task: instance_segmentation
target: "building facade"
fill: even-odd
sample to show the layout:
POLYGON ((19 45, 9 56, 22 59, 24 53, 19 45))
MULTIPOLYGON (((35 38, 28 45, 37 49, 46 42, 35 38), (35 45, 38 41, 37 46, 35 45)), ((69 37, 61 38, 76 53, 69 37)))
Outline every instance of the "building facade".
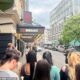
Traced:
POLYGON ((27 0, 25 0, 25 6, 24 11, 28 11, 29 10, 28 6, 29 8, 29 1, 27 0))
POLYGON ((44 44, 49 44, 47 43, 51 44, 52 43, 51 39, 52 41, 51 31, 50 27, 49 29, 45 29, 44 34, 44 44))
POLYGON ((59 40, 61 36, 61 32, 62 32, 64 27, 63 24, 64 20, 65 20, 71 16, 76 15, 74 14, 79 14, 80 12, 80 0, 63 0, 56 6, 58 7, 56 7, 51 11, 50 16, 50 25, 52 29, 51 28, 52 32, 52 41, 56 43, 57 46, 58 44, 58 40, 59 40))
MULTIPOLYGON (((3 33, 12 33, 16 34, 17 23, 18 24, 19 24, 21 17, 22 10, 23 8, 22 3, 23 5, 23 0, 14 0, 13 6, 5 11, 6 12, 1 11, 1 8, 0 11, 0 32, 3 33)), ((7 1, 8 2, 3 2, 3 4, 7 4, 9 2, 7 1)), ((5 6, 6 5, 2 6, 5 7, 5 6)), ((1 5, 1 1, 0 3, 1 5)))
POLYGON ((8 43, 10 42, 14 44, 18 49, 19 50, 22 52, 23 52, 24 46, 23 44, 25 43, 21 40, 21 34, 17 32, 17 25, 20 23, 22 11, 23 10, 24 0, 0 0, 0 4, 1 6, 2 4, 2 8, 0 5, 0 53, 1 52, 5 51, 6 48, 8 43), (7 10, 6 8, 7 6, 7 10), (10 5, 12 6, 9 6, 10 5))

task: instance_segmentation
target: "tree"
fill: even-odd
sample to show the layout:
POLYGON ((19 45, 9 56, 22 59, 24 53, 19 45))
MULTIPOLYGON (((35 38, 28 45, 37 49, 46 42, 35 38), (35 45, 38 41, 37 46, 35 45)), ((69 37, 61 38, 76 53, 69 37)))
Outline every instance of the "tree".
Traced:
POLYGON ((62 39, 64 44, 67 45, 69 45, 69 42, 73 41, 71 40, 76 40, 80 41, 80 15, 75 15, 77 16, 73 16, 65 21, 63 27, 64 25, 64 28, 62 34, 62 38, 60 39, 62 39))
POLYGON ((61 39, 59 39, 59 44, 62 45, 63 45, 63 40, 61 39))
POLYGON ((0 0, 0 10, 4 11, 11 8, 13 6, 14 2, 14 0, 0 0))

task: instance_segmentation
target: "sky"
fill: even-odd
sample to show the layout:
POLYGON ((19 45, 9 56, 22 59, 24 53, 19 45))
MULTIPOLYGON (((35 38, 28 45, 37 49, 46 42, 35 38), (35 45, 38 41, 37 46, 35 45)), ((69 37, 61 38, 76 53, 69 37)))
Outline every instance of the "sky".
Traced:
POLYGON ((33 12, 32 13, 33 20, 34 22, 46 27, 46 28, 50 28, 50 11, 52 11, 52 9, 53 9, 58 5, 61 0, 29 0, 29 11, 33 12))

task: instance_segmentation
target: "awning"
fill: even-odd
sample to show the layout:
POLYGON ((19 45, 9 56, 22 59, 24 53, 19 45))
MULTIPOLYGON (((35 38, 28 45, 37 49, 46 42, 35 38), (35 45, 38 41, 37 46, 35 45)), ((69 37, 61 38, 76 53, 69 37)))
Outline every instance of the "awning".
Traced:
POLYGON ((26 42, 33 42, 36 38, 37 40, 38 36, 44 33, 44 27, 40 25, 26 24, 27 23, 23 24, 19 24, 17 28, 17 32, 22 34, 22 37, 21 38, 26 42))
POLYGON ((71 46, 75 46, 73 47, 77 46, 80 46, 80 42, 78 40, 74 40, 69 43, 70 45, 71 46))

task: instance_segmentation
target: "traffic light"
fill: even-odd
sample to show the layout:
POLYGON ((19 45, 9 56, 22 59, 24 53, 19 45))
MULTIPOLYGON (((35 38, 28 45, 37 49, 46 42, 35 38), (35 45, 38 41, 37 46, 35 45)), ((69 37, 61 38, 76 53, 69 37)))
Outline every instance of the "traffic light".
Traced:
POLYGON ((12 8, 14 4, 14 0, 0 0, 0 10, 4 11, 11 8, 11 6, 12 8))

